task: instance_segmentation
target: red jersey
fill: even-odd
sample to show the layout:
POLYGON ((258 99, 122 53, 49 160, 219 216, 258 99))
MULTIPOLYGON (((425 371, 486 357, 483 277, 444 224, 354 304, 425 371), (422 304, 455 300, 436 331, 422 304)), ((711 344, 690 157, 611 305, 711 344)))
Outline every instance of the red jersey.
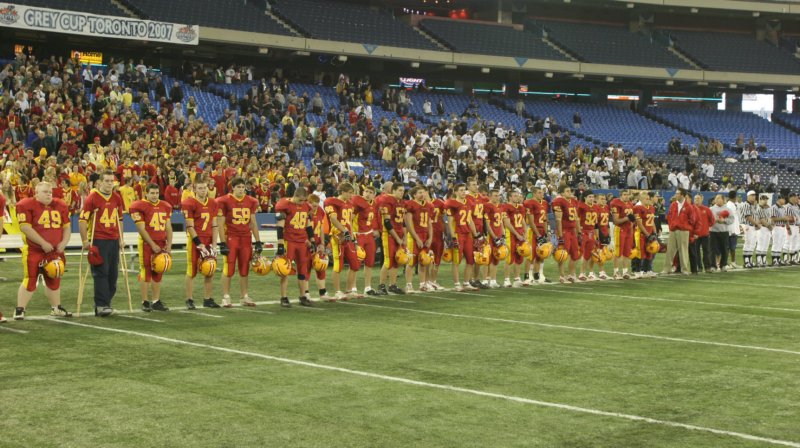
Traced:
MULTIPOLYGON (((63 235, 63 228, 71 225, 69 218, 68 208, 65 202, 59 199, 53 199, 49 205, 45 205, 33 198, 27 198, 17 203, 16 209, 17 217, 20 227, 30 226, 44 239, 49 243, 54 246, 61 242, 63 235)), ((32 248, 41 250, 40 246, 32 241, 28 241, 23 232, 22 236, 23 242, 32 248)))
POLYGON ((355 217, 354 232, 364 233, 379 229, 378 222, 380 221, 374 199, 371 203, 361 196, 353 196, 350 201, 353 207, 355 217))
POLYGON ((60 187, 56 187, 52 188, 52 197, 55 199, 64 199, 65 195, 64 189, 60 187))
POLYGON ((91 225, 93 213, 96 216, 94 229, 89 229, 90 234, 94 234, 94 238, 100 240, 112 240, 120 238, 119 224, 124 210, 124 202, 119 193, 113 192, 108 196, 103 195, 99 190, 92 190, 86 198, 79 219, 91 225))
MULTIPOLYGON (((330 218, 331 215, 334 215, 341 225, 345 227, 347 231, 352 230, 353 214, 353 206, 348 202, 346 202, 336 197, 328 198, 324 201, 325 214, 330 218)), ((334 231, 334 226, 331 224, 331 231, 334 231)))
POLYGON ((599 215, 594 206, 595 205, 590 206, 582 202, 579 202, 578 205, 579 214, 581 226, 583 232, 590 232, 595 230, 596 225, 599 221, 599 215))
POLYGON ((435 237, 441 236, 444 232, 444 225, 443 214, 445 213, 444 202, 440 199, 436 199, 431 203, 432 223, 432 227, 435 237))
POLYGON ((517 233, 521 234, 524 238, 525 234, 525 218, 527 214, 527 210, 523 204, 503 204, 502 207, 506 217, 509 219, 511 225, 517 233))
POLYGON ((0 214, 2 214, 0 218, 4 219, 5 214, 6 202, 7 204, 6 198, 1 192, 0 194, 0 214))
POLYGON ((544 200, 538 201, 534 199, 529 199, 523 202, 529 214, 533 216, 533 220, 535 225, 539 231, 540 234, 543 234, 548 222, 548 216, 547 216, 549 208, 548 203, 544 200))
MULTIPOLYGON (((611 201, 610 207, 613 215, 614 213, 618 219, 625 217, 629 214, 633 214, 633 204, 629 202, 624 202, 620 199, 615 199, 611 201)), ((632 222, 626 222, 621 224, 617 225, 620 229, 625 230, 632 230, 632 222)))
POLYGON ((323 243, 322 237, 329 226, 327 222, 327 217, 322 207, 321 207, 316 207, 314 211, 310 213, 310 217, 314 232, 314 243, 318 245, 323 243))
POLYGON ((488 197, 477 194, 475 195, 467 194, 466 198, 468 203, 470 203, 472 210, 472 218, 476 228, 479 230, 483 228, 483 224, 485 204, 489 203, 488 202, 488 197))
POLYGON ((202 238, 210 238, 213 232, 214 222, 218 212, 218 208, 217 204, 213 199, 207 198, 205 204, 195 197, 190 197, 181 202, 181 208, 187 225, 192 224, 197 235, 202 238))
POLYGON ((445 203, 445 208, 451 224, 457 234, 463 234, 470 235, 471 231, 469 227, 468 222, 472 220, 472 207, 468 201, 461 202, 456 199, 448 199, 445 203))
POLYGON ((178 209, 180 205, 181 192, 175 186, 167 185, 164 190, 164 200, 173 208, 178 209))
POLYGON ((552 203, 554 212, 561 212, 562 214, 561 220, 562 226, 562 230, 575 231, 579 220, 579 216, 576 199, 567 200, 566 198, 559 196, 552 203))
POLYGON ((602 205, 596 204, 593 206, 598 215, 599 223, 599 227, 601 234, 605 235, 609 234, 610 211, 608 205, 602 205))
POLYGON ((412 216, 412 221, 414 228, 414 230, 418 237, 424 241, 428 238, 428 227, 430 223, 431 213, 430 203, 420 203, 415 200, 407 200, 405 203, 405 209, 406 213, 410 213, 412 216))
POLYGON ((498 204, 486 203, 484 206, 484 216, 492 232, 495 237, 501 237, 505 235, 504 226, 504 219, 505 215, 504 210, 504 204, 498 204))
POLYGON ((655 209, 653 206, 635 205, 634 208, 634 214, 640 217, 641 221, 645 228, 648 233, 653 233, 656 231, 655 226, 655 209))
POLYGON ((27 184, 23 185, 19 185, 15 188, 15 192, 17 203, 23 199, 28 198, 33 198, 34 194, 34 189, 30 185, 27 184))
POLYGON ((306 229, 310 224, 308 215, 310 208, 309 204, 305 202, 298 204, 289 199, 283 198, 278 201, 275 206, 275 213, 284 213, 285 217, 283 236, 285 241, 297 243, 305 243, 308 239, 306 229))
POLYGON ((129 211, 131 218, 135 223, 144 223, 146 231, 154 241, 165 241, 167 237, 167 227, 172 211, 172 206, 165 201, 160 201, 153 203, 146 200, 132 202, 129 211))
POLYGON ((268 185, 266 185, 263 187, 259 186, 255 188, 255 193, 257 201, 258 199, 260 210, 263 212, 268 212, 270 204, 271 192, 268 185))
POLYGON ((382 194, 377 197, 376 201, 380 215, 388 215, 390 218, 392 223, 392 227, 398 237, 403 237, 405 233, 404 217, 405 213, 405 207, 401 201, 390 195, 382 194))
POLYGON ((233 194, 228 194, 216 199, 218 210, 217 216, 225 218, 225 236, 246 237, 250 237, 250 223, 256 213, 258 206, 257 199, 246 195, 239 199, 235 198, 233 194))

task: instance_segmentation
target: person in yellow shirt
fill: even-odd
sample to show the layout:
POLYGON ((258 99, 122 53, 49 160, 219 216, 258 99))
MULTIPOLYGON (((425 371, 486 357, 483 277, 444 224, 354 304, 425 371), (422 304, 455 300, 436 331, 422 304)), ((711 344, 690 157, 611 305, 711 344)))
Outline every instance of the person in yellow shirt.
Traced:
POLYGON ((119 192, 122 197, 124 204, 124 211, 126 212, 129 210, 131 203, 137 200, 137 194, 131 181, 130 177, 126 176, 124 179, 124 185, 119 187, 119 192))
POLYGON ((78 171, 76 166, 75 169, 69 174, 69 178, 70 186, 73 191, 78 191, 80 184, 89 181, 84 174, 78 171))
MULTIPOLYGON (((192 181, 188 181, 184 183, 184 184, 181 195, 181 203, 186 200, 190 198, 195 198, 192 187, 192 181)), ((211 198, 210 195, 209 198, 211 198)))
POLYGON ((125 88, 125 90, 123 94, 122 95, 122 101, 124 109, 130 109, 132 105, 133 97, 131 90, 131 88, 125 88))

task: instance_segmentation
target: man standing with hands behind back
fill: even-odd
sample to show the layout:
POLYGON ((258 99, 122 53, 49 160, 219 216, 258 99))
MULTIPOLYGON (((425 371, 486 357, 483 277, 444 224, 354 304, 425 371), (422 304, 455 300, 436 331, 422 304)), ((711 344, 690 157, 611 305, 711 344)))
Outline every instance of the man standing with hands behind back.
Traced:
POLYGON ((690 272, 689 257, 689 234, 693 226, 696 219, 694 209, 687 201, 689 193, 685 188, 680 188, 675 192, 674 199, 669 208, 667 219, 670 231, 669 236, 666 255, 662 274, 669 274, 676 253, 678 254, 680 262, 681 273, 688 276, 690 272))

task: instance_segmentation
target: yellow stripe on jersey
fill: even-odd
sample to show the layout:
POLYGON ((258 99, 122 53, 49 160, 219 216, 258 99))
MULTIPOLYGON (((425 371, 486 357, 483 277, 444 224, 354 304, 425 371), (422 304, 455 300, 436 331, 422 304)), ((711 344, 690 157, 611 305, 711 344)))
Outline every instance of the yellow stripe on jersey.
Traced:
POLYGON ((22 285, 23 287, 27 288, 27 282, 29 273, 28 272, 28 263, 29 249, 27 245, 24 245, 21 250, 21 259, 23 268, 22 285))
POLYGON ((332 241, 331 244, 332 249, 333 265, 333 269, 335 273, 340 273, 342 269, 342 264, 340 260, 340 245, 337 241, 332 241))
POLYGON ((192 277, 193 273, 194 258, 193 255, 195 246, 193 242, 190 237, 187 242, 186 250, 187 264, 186 276, 192 277))
POLYGON ((387 269, 391 269, 391 258, 392 256, 389 251, 389 239, 391 236, 385 229, 382 233, 382 242, 384 258, 383 267, 387 269))
POLYGON ((139 271, 139 277, 138 277, 140 281, 144 281, 146 278, 146 272, 144 256, 144 245, 145 243, 142 237, 139 237, 138 244, 139 271))
POLYGON ((614 249, 613 253, 615 257, 620 257, 621 255, 620 248, 620 244, 621 240, 620 235, 621 230, 620 227, 615 227, 614 230, 614 249))

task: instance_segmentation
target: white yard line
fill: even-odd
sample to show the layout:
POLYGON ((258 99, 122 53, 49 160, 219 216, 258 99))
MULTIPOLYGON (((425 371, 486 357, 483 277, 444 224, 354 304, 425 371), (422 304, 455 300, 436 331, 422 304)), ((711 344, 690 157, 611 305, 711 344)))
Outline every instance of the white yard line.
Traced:
POLYGON ((235 307, 230 309, 233 309, 231 310, 246 312, 261 314, 275 314, 275 313, 268 311, 262 310, 258 310, 242 307, 235 307))
POLYGON ((209 317, 214 318, 222 318, 225 316, 216 315, 197 311, 183 310, 179 310, 181 311, 177 311, 177 313, 193 315, 209 317))
POLYGON ((796 286, 779 284, 772 283, 766 284, 762 283, 740 282, 731 281, 723 280, 711 280, 704 278, 700 279, 696 279, 700 282, 709 283, 714 283, 732 285, 748 286, 757 287, 762 287, 768 290, 771 288, 798 289, 800 289, 800 286, 796 286))
POLYGON ((4 330, 9 332, 21 334, 25 334, 30 333, 27 331, 8 327, 6 324, 0 324, 0 330, 4 330))
POLYGON ((415 293, 415 296, 440 300, 451 301, 456 301, 458 300, 454 298, 440 297, 435 295, 429 294, 415 293))
POLYGON ((70 321, 58 320, 54 322, 151 339, 166 343, 182 345, 282 363, 330 371, 396 383, 502 400, 571 412, 625 420, 683 429, 752 441, 796 448, 800 448, 800 443, 737 432, 629 414, 575 406, 567 404, 544 401, 528 398, 443 384, 432 383, 405 378, 292 359, 264 354, 193 342, 127 330, 103 327, 70 321))
POLYGON ((368 304, 354 303, 351 305, 373 307, 432 315, 446 317, 480 320, 533 326, 573 331, 597 333, 676 342, 682 343, 714 346, 780 353, 800 356, 800 351, 795 351, 784 349, 710 341, 688 339, 628 332, 624 332, 592 328, 571 326, 530 321, 515 320, 485 316, 439 312, 433 311, 368 304))
POLYGON ((124 318, 133 319, 152 322, 163 323, 164 321, 156 319, 147 318, 128 314, 120 314, 117 316, 124 318))
MULTIPOLYGON (((389 301, 403 303, 409 303, 413 304, 417 303, 413 301, 402 300, 383 297, 370 296, 369 298, 371 299, 389 301)), ((336 301, 338 302, 342 302, 347 303, 347 301, 336 301)))

